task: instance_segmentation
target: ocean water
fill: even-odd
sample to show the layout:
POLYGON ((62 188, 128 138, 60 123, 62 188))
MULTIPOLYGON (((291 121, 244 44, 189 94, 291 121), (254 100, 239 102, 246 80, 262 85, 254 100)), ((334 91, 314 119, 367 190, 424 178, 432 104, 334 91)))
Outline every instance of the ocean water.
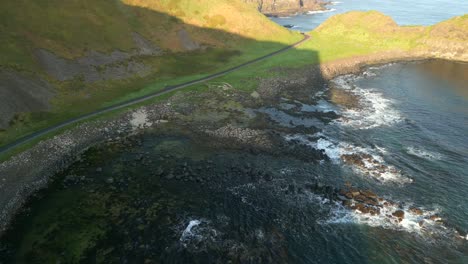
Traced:
POLYGON ((384 0, 344 0, 340 1, 330 1, 333 3, 327 6, 328 10, 312 12, 308 14, 285 17, 271 17, 272 20, 281 25, 294 25, 293 30, 305 32, 312 30, 318 26, 324 21, 333 15, 355 10, 367 11, 370 10, 376 10, 390 16, 400 25, 431 25, 448 19, 454 16, 459 16, 468 13, 468 1, 462 0, 420 0, 406 1, 384 0))
POLYGON ((89 150, 83 158, 57 177, 50 187, 36 195, 29 203, 26 210, 15 219, 13 227, 0 242, 0 253, 5 263, 49 263, 53 262, 112 263, 228 263, 468 263, 468 257, 468 95, 468 64, 435 60, 419 62, 397 63, 368 68, 360 74, 340 76, 314 95, 314 103, 304 103, 301 98, 285 99, 280 105, 252 110, 268 116, 277 131, 292 146, 303 145, 304 160, 289 154, 275 155, 217 147, 171 132, 148 132, 135 138, 130 144, 111 143, 89 150), (330 193, 347 183, 378 193, 380 209, 377 214, 366 214, 345 206, 330 193), (284 132, 307 123, 313 117, 312 127, 323 120, 316 133, 284 132), (363 163, 345 163, 345 155, 356 155, 363 163), (404 219, 398 222, 391 215, 398 211, 404 212, 404 219), (335 94, 353 101, 351 105, 341 104, 335 94), (309 162, 306 157, 314 155, 323 160, 309 162))

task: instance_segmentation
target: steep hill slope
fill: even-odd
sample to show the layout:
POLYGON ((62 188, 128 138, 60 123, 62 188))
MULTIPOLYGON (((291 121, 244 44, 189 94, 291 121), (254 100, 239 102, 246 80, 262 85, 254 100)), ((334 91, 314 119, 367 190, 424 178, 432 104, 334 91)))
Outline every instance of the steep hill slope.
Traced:
POLYGON ((210 72, 278 49, 301 38, 298 34, 292 33, 270 21, 253 7, 241 0, 102 0, 98 1, 84 0, 40 0, 36 1, 16 0, 5 0, 0 5, 0 97, 1 102, 0 129, 15 130, 14 132, 0 132, 0 145, 12 137, 69 117, 98 108, 107 103, 137 91, 148 84, 159 80, 162 84, 153 89, 158 89, 176 77, 210 72))

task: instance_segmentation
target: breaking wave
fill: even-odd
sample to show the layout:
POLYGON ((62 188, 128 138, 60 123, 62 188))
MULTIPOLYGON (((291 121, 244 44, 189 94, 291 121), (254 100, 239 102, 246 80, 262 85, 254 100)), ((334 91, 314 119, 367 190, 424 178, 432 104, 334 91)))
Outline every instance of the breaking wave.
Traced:
POLYGON ((323 10, 309 11, 306 13, 311 14, 316 14, 327 13, 336 11, 337 10, 333 8, 331 9, 323 10))
POLYGON ((384 98, 383 94, 374 89, 366 89, 350 84, 359 78, 362 78, 367 75, 371 76, 373 73, 369 71, 360 76, 352 75, 346 75, 338 77, 333 80, 333 84, 338 88, 346 90, 358 98, 359 102, 359 107, 355 108, 348 108, 343 110, 342 117, 337 121, 342 125, 360 129, 369 129, 382 126, 390 126, 402 121, 403 119, 399 111, 398 111, 393 107, 394 101, 384 98))
POLYGON ((440 160, 444 157, 441 154, 434 152, 429 151, 425 149, 413 146, 410 146, 405 149, 408 154, 419 157, 420 158, 431 160, 440 160))
POLYGON ((295 141, 299 143, 324 152, 332 162, 338 164, 343 163, 352 167, 357 174, 369 176, 381 182, 408 183, 413 182, 410 178, 403 176, 401 172, 392 165, 387 165, 383 157, 379 154, 386 150, 382 148, 361 147, 345 142, 340 142, 325 136, 321 133, 318 133, 311 136, 307 136, 298 134, 285 136, 286 141, 295 141))
POLYGON ((358 210, 354 210, 347 208, 337 201, 334 207, 330 212, 330 217, 319 223, 324 224, 354 224, 367 225, 373 227, 377 227, 417 234, 427 238, 432 238, 436 239, 445 238, 455 238, 468 240, 468 236, 460 234, 456 229, 446 225, 443 220, 439 215, 439 210, 414 209, 414 207, 407 205, 402 206, 402 203, 395 203, 385 200, 380 200, 379 205, 380 211, 375 214, 364 213, 358 210), (405 216, 400 220, 395 216, 398 212, 405 216))

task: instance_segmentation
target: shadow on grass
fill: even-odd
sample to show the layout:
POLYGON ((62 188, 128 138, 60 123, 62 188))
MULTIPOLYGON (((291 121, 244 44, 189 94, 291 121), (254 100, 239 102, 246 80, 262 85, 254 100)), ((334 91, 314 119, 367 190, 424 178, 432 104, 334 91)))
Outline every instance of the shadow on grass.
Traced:
MULTIPOLYGON (((54 106, 50 112, 40 109, 30 112, 31 106, 36 104, 40 95, 33 96, 26 94, 16 86, 21 85, 21 79, 16 83, 2 83, 0 78, 0 94, 6 94, 2 100, 0 123, 8 123, 12 125, 0 132, 0 154, 5 155, 5 153, 33 139, 97 114, 125 106, 151 98, 167 90, 200 82, 207 78, 215 78, 271 56, 280 51, 289 48, 288 44, 270 41, 259 41, 216 29, 199 27, 185 23, 176 17, 163 13, 141 7, 125 6, 126 12, 122 17, 127 17, 129 29, 121 38, 131 38, 131 33, 137 32, 143 35, 151 35, 151 25, 143 23, 148 22, 155 24, 155 32, 166 32, 167 35, 154 37, 174 44, 175 52, 168 50, 161 56, 134 56, 127 60, 99 66, 101 69, 90 69, 81 67, 76 73, 76 77, 102 72, 102 67, 117 67, 121 70, 121 64, 136 62, 150 67, 151 71, 146 77, 133 77, 122 79, 118 77, 107 80, 87 83, 78 83, 67 80, 61 82, 57 80, 63 75, 64 69, 50 65, 43 61, 33 66, 24 67, 36 76, 46 78, 60 88, 52 102, 54 106), (193 48, 193 45, 199 46, 197 50, 187 51, 182 47, 193 48), (187 32, 188 36, 180 37, 180 32, 187 32), (36 71, 30 69, 42 69, 36 71)), ((317 64, 320 58, 316 52, 308 50, 296 50, 294 56, 317 64)), ((77 62, 61 58, 65 65, 73 65, 77 62)), ((287 37, 300 39, 297 35, 285 33, 287 37)), ((13 69, 6 67, 0 71, 13 71, 13 69)), ((284 42, 294 42, 284 38, 284 42)))

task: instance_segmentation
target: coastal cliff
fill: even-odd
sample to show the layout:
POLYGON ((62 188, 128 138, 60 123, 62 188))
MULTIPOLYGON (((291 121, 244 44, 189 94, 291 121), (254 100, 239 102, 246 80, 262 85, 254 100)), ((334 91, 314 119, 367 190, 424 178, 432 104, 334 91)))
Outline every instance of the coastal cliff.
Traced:
POLYGON ((310 11, 320 10, 324 9, 324 2, 320 0, 244 0, 245 2, 250 3, 256 5, 258 10, 268 16, 275 16, 288 15, 298 13, 304 13, 310 11))
POLYGON ((335 61, 346 58, 354 60, 359 57, 367 57, 366 62, 375 61, 371 57, 376 58, 385 57, 384 61, 389 60, 397 60, 403 58, 414 58, 429 59, 434 58, 461 61, 468 61, 468 39, 467 35, 468 27, 468 15, 455 17, 431 26, 400 26, 390 17, 375 11, 363 12, 354 11, 334 16, 327 20, 311 33, 315 41, 307 43, 309 50, 320 50, 322 64, 326 61, 335 61))

